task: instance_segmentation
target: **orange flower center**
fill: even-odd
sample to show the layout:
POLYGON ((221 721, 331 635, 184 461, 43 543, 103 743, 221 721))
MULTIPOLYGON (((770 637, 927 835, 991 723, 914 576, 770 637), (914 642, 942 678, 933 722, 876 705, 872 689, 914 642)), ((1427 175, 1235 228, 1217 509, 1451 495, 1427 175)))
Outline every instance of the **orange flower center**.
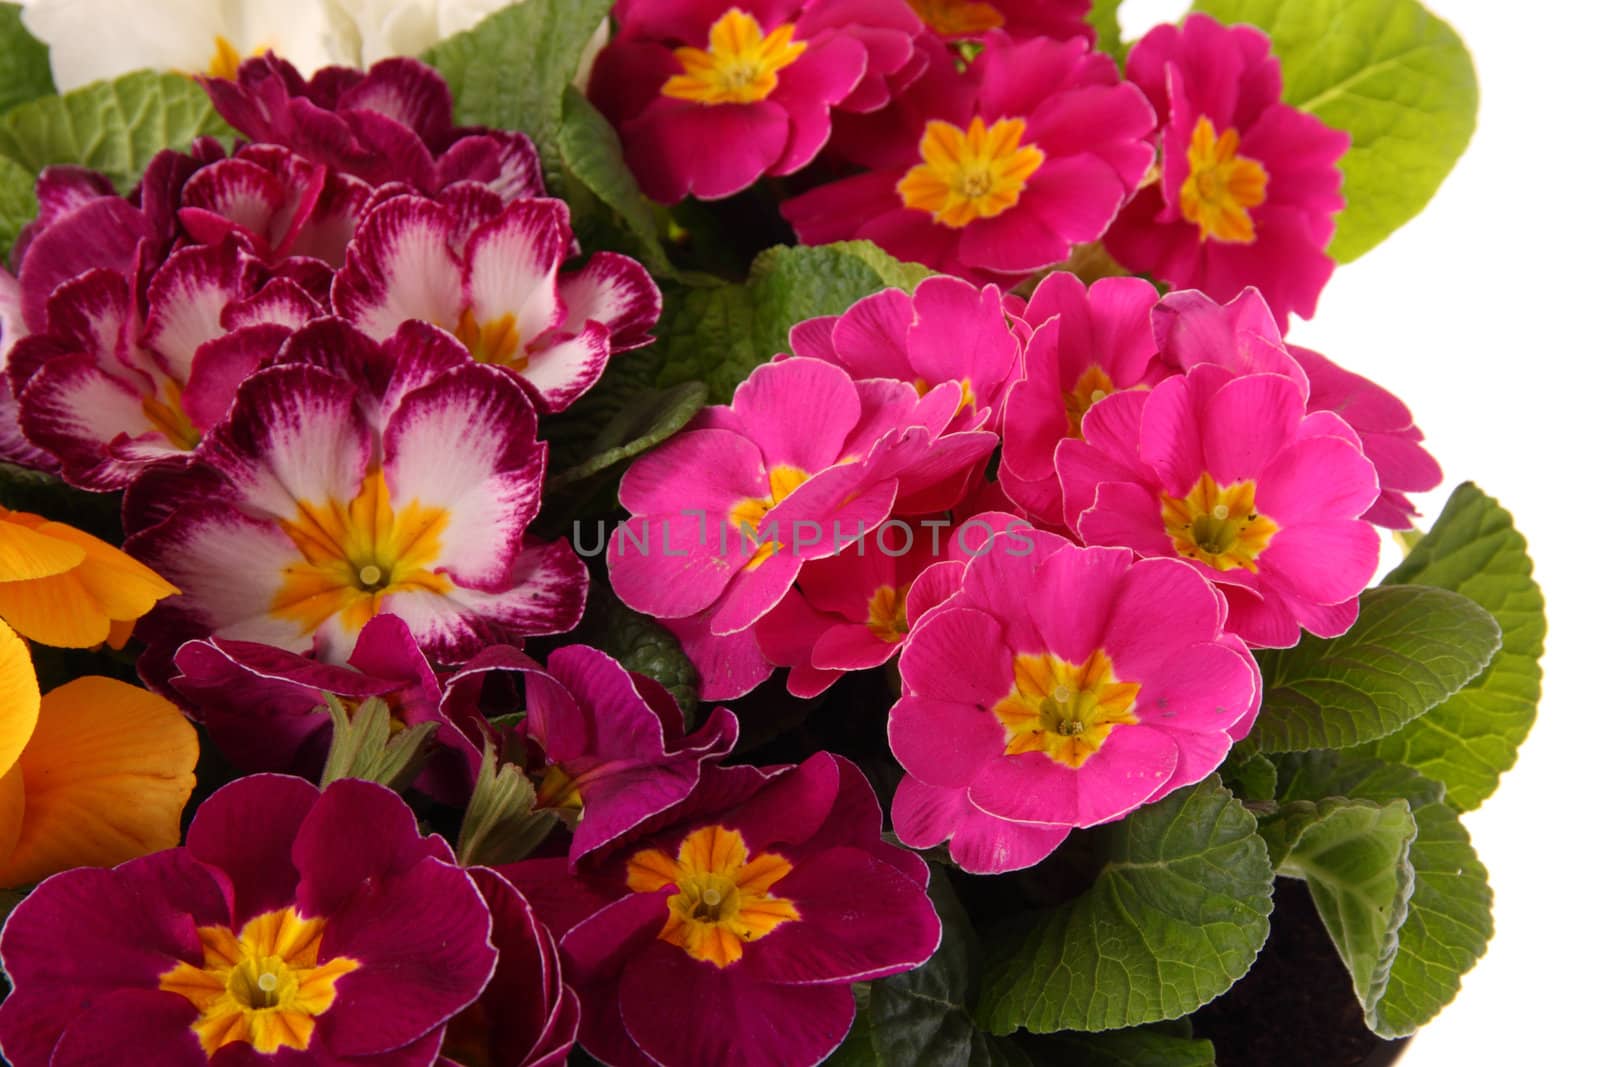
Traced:
POLYGON ((1183 499, 1162 494, 1162 518, 1175 551, 1181 556, 1202 562, 1220 571, 1243 568, 1253 573, 1258 569, 1255 561, 1266 548, 1279 527, 1272 519, 1255 511, 1255 481, 1245 480, 1220 488, 1209 473, 1203 473, 1183 499))
POLYGON ((1081 438, 1083 420, 1088 411, 1095 403, 1116 391, 1114 382, 1098 363, 1093 363, 1082 372, 1075 384, 1062 396, 1068 427, 1068 437, 1081 438))
POLYGON ((257 916, 237 934, 224 925, 197 929, 204 957, 200 967, 182 961, 159 977, 159 989, 184 995, 201 1014, 191 1025, 208 1057, 234 1042, 247 1042, 259 1053, 270 1056, 283 1047, 306 1051, 317 1020, 335 1002, 337 979, 361 967, 357 961, 343 956, 319 963, 318 957, 326 920, 303 917, 292 907, 257 916))
POLYGON ((182 408, 182 387, 175 381, 162 375, 155 393, 145 395, 141 403, 143 412, 152 425, 163 434, 172 445, 181 450, 192 451, 199 443, 201 436, 192 421, 182 408))
POLYGON ((780 546, 773 541, 762 541, 759 535, 759 527, 769 511, 803 484, 811 475, 796 467, 779 464, 769 471, 770 494, 763 498, 745 498, 734 505, 729 514, 729 522, 741 537, 759 543, 752 558, 745 566, 745 570, 753 570, 772 556, 780 546))
POLYGON ((484 324, 479 323, 473 310, 469 307, 463 314, 454 332, 456 336, 478 361, 507 367, 520 372, 526 368, 528 359, 518 334, 515 314, 506 313, 484 324))
POLYGON ((1187 153, 1189 173, 1180 189, 1180 209, 1184 218, 1199 227, 1201 239, 1230 243, 1252 243, 1255 238, 1254 224, 1248 210, 1265 202, 1268 174, 1258 161, 1236 155, 1240 135, 1235 128, 1228 128, 1219 138, 1210 119, 1202 115, 1196 124, 1187 153))
POLYGON ((1037 146, 1021 144, 1027 126, 1023 119, 1000 119, 991 127, 975 116, 965 132, 948 122, 933 119, 926 127, 918 149, 924 162, 913 167, 896 185, 905 207, 930 212, 938 223, 951 228, 961 228, 978 219, 996 217, 1016 205, 1029 178, 1045 161, 1045 155, 1037 146))
POLYGON ((1141 685, 1117 680, 1110 656, 1098 648, 1082 664, 1070 663, 1048 653, 1017 655, 1013 661, 1014 683, 1012 691, 991 709, 1007 731, 1006 755, 1037 751, 1074 769, 1081 768, 1118 725, 1133 725, 1139 721, 1133 710, 1141 685))
POLYGON ((896 587, 885 585, 877 588, 870 597, 867 626, 870 632, 881 641, 891 645, 898 645, 909 631, 905 599, 909 586, 896 587))
POLYGON ((710 29, 708 48, 680 47, 673 51, 684 72, 669 78, 660 91, 664 96, 696 102, 703 105, 744 104, 763 101, 778 87, 778 73, 798 60, 808 46, 803 42, 793 42, 794 24, 782 23, 770 33, 764 33, 756 19, 738 8, 729 8, 710 29))
POLYGON ((454 587, 447 577, 431 568, 442 550, 441 537, 450 520, 449 510, 412 501, 396 512, 390 500, 388 487, 381 470, 368 473, 357 496, 351 501, 329 500, 320 505, 300 500, 296 517, 278 521, 304 558, 286 567, 271 609, 275 615, 299 621, 307 635, 337 613, 348 630, 356 631, 380 611, 384 597, 395 591, 424 590, 444 595, 454 587))
POLYGON ((974 0, 910 0, 911 7, 927 27, 942 36, 977 36, 991 29, 999 28, 1005 25, 1004 15, 991 4, 974 0))
POLYGON ((720 826, 708 826, 690 833, 681 844, 675 859, 658 849, 643 850, 630 857, 627 866, 627 886, 636 893, 654 892, 670 885, 678 891, 668 899, 668 919, 657 937, 684 950, 691 956, 722 968, 742 958, 744 944, 764 937, 784 923, 801 918, 792 901, 772 895, 771 888, 793 870, 792 864, 777 853, 761 853, 751 857, 740 832, 720 826))

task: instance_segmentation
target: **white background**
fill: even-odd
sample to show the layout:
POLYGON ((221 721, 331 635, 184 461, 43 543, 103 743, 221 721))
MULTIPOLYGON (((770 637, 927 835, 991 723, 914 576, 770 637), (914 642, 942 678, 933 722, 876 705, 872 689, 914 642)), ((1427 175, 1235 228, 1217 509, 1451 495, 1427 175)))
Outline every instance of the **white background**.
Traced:
MULTIPOLYGON (((1513 4, 1498 0, 1423 0, 1458 31, 1475 55, 1481 94, 1478 131, 1461 161, 1428 208, 1374 251, 1334 274, 1311 323, 1296 324, 1289 337, 1384 385, 1407 401, 1446 473, 1445 487, 1423 498, 1424 524, 1433 521, 1455 483, 1471 479, 1509 508, 1528 540, 1549 613, 1544 692, 1537 724, 1498 792, 1465 820, 1495 889, 1496 932, 1486 957, 1465 979, 1458 999, 1414 1040, 1403 1067, 1471 1067, 1512 1063, 1537 1067, 1600 1063, 1593 1050, 1600 926, 1594 849, 1600 817, 1600 630, 1595 569, 1600 541, 1600 373, 1600 300, 1594 271, 1600 252, 1600 154, 1595 151, 1599 16, 1590 0, 1513 4)), ((1122 21, 1132 31, 1180 14, 1188 5, 1164 0, 1127 0, 1122 21)))

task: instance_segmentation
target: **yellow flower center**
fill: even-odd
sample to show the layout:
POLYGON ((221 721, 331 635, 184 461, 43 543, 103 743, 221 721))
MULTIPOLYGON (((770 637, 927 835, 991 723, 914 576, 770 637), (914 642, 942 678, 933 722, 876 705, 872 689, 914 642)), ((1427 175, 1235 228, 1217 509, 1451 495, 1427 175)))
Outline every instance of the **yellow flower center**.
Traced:
POLYGON ((520 372, 526 368, 528 360, 518 333, 515 314, 506 313, 485 324, 479 323, 473 310, 469 307, 463 314, 454 332, 456 336, 478 361, 507 367, 520 372))
POLYGON ((1253 221, 1248 210, 1265 202, 1268 174, 1258 161, 1236 155, 1240 137, 1237 129, 1229 128, 1219 138, 1210 119, 1202 115, 1196 124, 1187 153, 1189 173, 1180 190, 1180 209, 1184 218, 1199 228, 1202 240, 1209 239, 1227 243, 1252 243, 1255 238, 1253 221))
POLYGON ((1257 570, 1256 559, 1264 551, 1279 528, 1275 522, 1255 509, 1255 483, 1249 479, 1220 488, 1209 473, 1202 473, 1192 489, 1182 499, 1162 494, 1162 518, 1175 551, 1182 556, 1200 561, 1220 571, 1227 571, 1242 567, 1254 574, 1257 570))
POLYGON ((368 473, 356 498, 350 501, 329 500, 320 505, 300 500, 295 518, 279 520, 279 526, 292 539, 304 559, 284 567, 282 583, 270 607, 276 616, 297 620, 308 635, 336 613, 352 633, 381 611, 384 597, 396 591, 423 590, 445 595, 454 587, 448 577, 430 568, 441 552, 441 537, 450 520, 448 510, 411 501, 397 513, 391 503, 388 486, 380 470, 368 473))
POLYGON ((308 1047, 317 1017, 327 1012, 335 1000, 337 979, 359 968, 358 962, 345 956, 318 962, 325 919, 303 917, 292 907, 257 916, 236 935, 225 925, 197 929, 204 957, 200 967, 182 961, 160 976, 158 988, 185 996, 201 1014, 191 1025, 208 1057, 234 1042, 248 1042, 257 1052, 270 1056, 284 1046, 303 1051, 308 1047))
POLYGON ((991 4, 974 0, 910 0, 911 7, 927 27, 942 36, 974 36, 1005 25, 1004 15, 991 4))
POLYGON ((1136 724, 1139 720, 1133 712, 1140 684, 1117 681, 1110 656, 1098 648, 1081 664, 1070 663, 1050 654, 1025 654, 1014 657, 1014 687, 992 710, 1006 730, 1008 755, 1037 751, 1072 768, 1080 768, 1098 750, 1116 726, 1136 724))
POLYGON ((978 219, 996 217, 1016 205, 1029 177, 1045 162, 1045 155, 1037 146, 1021 144, 1027 124, 1021 119, 1000 119, 991 127, 975 116, 965 132, 948 122, 932 119, 925 129, 919 148, 923 163, 911 168, 896 187, 906 207, 931 213, 937 222, 950 228, 961 228, 978 219))
POLYGON ((762 853, 751 858, 740 832, 720 826, 707 826, 687 835, 674 859, 658 849, 643 850, 630 857, 627 866, 627 886, 634 892, 649 893, 670 885, 679 891, 668 899, 668 919, 657 937, 681 948, 695 958, 724 968, 742 957, 744 943, 760 939, 784 923, 801 918, 792 901, 771 895, 770 889, 792 871, 792 864, 777 853, 762 853))
POLYGON ((708 50, 682 46, 673 51, 684 72, 669 78, 660 91, 664 96, 709 105, 754 103, 766 99, 778 86, 778 72, 797 61, 807 47, 804 42, 793 42, 794 24, 783 23, 765 35, 756 19, 738 8, 729 8, 710 29, 708 50))
POLYGON ((558 765, 553 764, 540 773, 536 793, 537 807, 548 809, 575 816, 582 811, 581 782, 570 775, 558 765))
POLYGON ((1092 363, 1082 373, 1075 384, 1062 396, 1068 427, 1068 437, 1081 438, 1083 419, 1087 412, 1095 403, 1116 391, 1114 382, 1098 363, 1092 363))
POLYGON ((265 44, 258 46, 246 55, 241 53, 239 49, 226 37, 218 35, 214 37, 214 51, 207 67, 203 73, 210 77, 231 80, 237 80, 239 68, 244 59, 259 57, 266 54, 271 45, 265 44))
POLYGON ((192 451, 199 443, 201 435, 182 408, 182 388, 177 382, 162 375, 155 393, 146 395, 141 402, 143 412, 152 425, 162 433, 172 445, 181 450, 192 451))
MULTIPOLYGON (((757 542, 759 528, 768 512, 811 477, 807 472, 795 467, 779 464, 769 471, 770 494, 763 498, 746 498, 736 503, 729 512, 729 522, 741 537, 757 542)), ((752 558, 745 566, 745 570, 753 570, 772 556, 780 546, 768 540, 760 542, 752 558)))
POLYGON ((873 635, 887 644, 898 645, 909 631, 907 619, 905 597, 909 586, 893 587, 885 584, 874 591, 869 601, 867 627, 873 635))

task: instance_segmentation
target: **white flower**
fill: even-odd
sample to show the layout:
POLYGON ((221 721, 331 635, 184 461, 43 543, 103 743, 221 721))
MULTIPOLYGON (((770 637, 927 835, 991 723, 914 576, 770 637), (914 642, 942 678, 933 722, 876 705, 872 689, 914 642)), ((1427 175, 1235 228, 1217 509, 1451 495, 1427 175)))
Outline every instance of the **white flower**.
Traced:
POLYGON ((27 29, 49 47, 52 73, 60 91, 145 68, 232 77, 242 59, 271 50, 307 71, 331 64, 354 62, 357 57, 334 29, 325 0, 27 0, 22 19, 27 29))
POLYGON ((507 6, 512 0, 327 0, 333 21, 355 46, 359 63, 368 66, 386 57, 418 55, 443 39, 471 28, 488 16, 507 6))

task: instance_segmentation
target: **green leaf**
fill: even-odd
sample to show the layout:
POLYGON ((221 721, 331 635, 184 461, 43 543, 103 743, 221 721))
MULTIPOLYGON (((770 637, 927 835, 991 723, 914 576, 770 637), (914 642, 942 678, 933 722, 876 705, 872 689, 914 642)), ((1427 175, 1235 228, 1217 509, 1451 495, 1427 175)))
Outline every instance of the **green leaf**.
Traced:
POLYGON ((1274 54, 1282 61, 1285 101, 1352 135, 1352 146, 1340 162, 1347 206, 1340 215, 1329 253, 1342 264, 1354 261, 1423 209, 1467 146, 1477 121, 1478 89, 1471 56, 1454 30, 1414 0, 1196 0, 1194 7, 1227 23, 1251 22, 1271 35, 1274 54))
POLYGON ((1418 832, 1408 854, 1416 879, 1387 984, 1377 1002, 1367 1005, 1366 1023, 1382 1037, 1396 1037, 1411 1033, 1435 1016, 1456 995, 1462 977, 1484 953, 1493 931, 1492 896, 1486 872, 1455 812, 1440 800, 1443 788, 1408 768, 1344 754, 1316 753, 1278 758, 1285 800, 1308 799, 1337 795, 1385 804, 1398 798, 1409 802, 1418 832))
POLYGON ((1270 801, 1277 795, 1277 767, 1269 758, 1257 751, 1253 751, 1242 745, 1236 745, 1230 751, 1219 770, 1223 783, 1237 797, 1246 801, 1270 801))
POLYGON ((48 48, 32 36, 21 23, 21 7, 13 3, 0 3, 0 114, 19 104, 56 93, 49 63, 48 48))
POLYGON ((986 1034, 976 1028, 969 1008, 977 983, 978 937, 943 871, 933 868, 929 891, 944 928, 940 946, 930 961, 909 972, 857 986, 857 1016, 847 1039, 827 1062, 834 1067, 899 1067, 910 1064, 926 1067, 1027 1067, 1031 1061, 1011 1041, 986 1034))
POLYGON ((130 190, 151 158, 164 149, 186 149, 198 135, 225 136, 230 132, 199 85, 187 76, 140 71, 80 88, 61 96, 49 96, 17 106, 0 118, 0 152, 35 174, 51 164, 79 164, 107 175, 119 189, 130 190))
POLYGON ((1129 1029, 1099 1033, 1066 1033, 1028 1040, 1025 1045, 1038 1067, 1161 1067, 1216 1067, 1216 1055, 1211 1042, 1162 1033, 1149 1029, 1129 1029))
POLYGON ((559 821, 556 814, 538 807, 537 789, 520 766, 511 761, 502 762, 492 746, 485 751, 476 782, 465 811, 456 851, 460 866, 498 865, 516 862, 529 857, 559 821))
POLYGON ((697 673, 674 635, 654 619, 634 612, 621 603, 609 589, 596 588, 591 590, 591 599, 600 618, 600 630, 593 643, 627 669, 653 678, 671 693, 685 714, 686 724, 692 723, 698 704, 699 679, 697 673))
POLYGON ((470 29, 437 44, 419 57, 440 72, 452 90, 458 124, 524 131, 534 140, 556 192, 563 192, 555 164, 563 158, 559 141, 566 90, 576 73, 584 47, 612 6, 612 0, 524 0, 493 14, 470 29))
MULTIPOLYGON (((656 274, 671 273, 673 269, 660 242, 655 210, 650 201, 644 196, 624 159, 621 143, 615 131, 602 114, 575 88, 568 86, 565 91, 562 123, 556 136, 561 162, 571 180, 584 188, 619 221, 636 247, 629 248, 656 274)), ((585 220, 579 217, 576 223, 581 229, 585 220)))
POLYGON ((1273 871, 1253 816, 1213 776, 1107 827, 1108 860, 1088 892, 1042 915, 1008 951, 998 950, 985 972, 978 1018, 990 1032, 1116 1029, 1184 1016, 1222 993, 1247 972, 1267 937, 1273 871))
POLYGON ((1122 39, 1118 11, 1122 0, 1093 0, 1087 19, 1096 32, 1096 49, 1113 57, 1120 64, 1125 60, 1128 48, 1122 39))
POLYGON ((707 397, 707 387, 701 382, 690 382, 670 389, 649 391, 634 397, 592 438, 590 455, 581 462, 555 475, 546 485, 549 490, 554 491, 596 475, 661 443, 688 423, 703 406, 707 397))
POLYGON ((1301 800, 1284 805, 1272 816, 1261 818, 1261 831, 1280 875, 1306 880, 1316 908, 1352 978, 1356 994, 1364 1006, 1375 1007, 1384 992, 1398 948, 1399 931, 1406 918, 1415 876, 1407 855, 1418 830, 1408 803, 1401 797, 1380 805, 1376 801, 1338 797, 1315 802, 1301 800))
POLYGON ((35 179, 33 173, 6 157, 0 155, 0 263, 7 258, 23 227, 37 215, 38 205, 34 191, 35 179))
POLYGON ((1456 489, 1432 530, 1385 580, 1448 588, 1469 597, 1492 614, 1503 632, 1502 647, 1481 674, 1448 699, 1401 730, 1376 742, 1370 752, 1383 759, 1404 763, 1445 784, 1448 802, 1459 810, 1471 810, 1494 792, 1500 775, 1514 764, 1518 747, 1534 723, 1541 685, 1540 659, 1546 632, 1543 596, 1533 577, 1525 539, 1513 526, 1511 517, 1496 501, 1468 482, 1456 489))
POLYGON ((1265 752, 1349 747, 1390 734, 1446 699, 1481 672, 1499 646, 1499 629, 1491 615, 1466 597, 1446 590, 1414 586, 1387 586, 1363 592, 1358 620, 1346 634, 1330 640, 1305 636, 1295 648, 1258 653, 1265 687, 1261 714, 1248 737, 1265 752))
POLYGON ((841 314, 857 301, 891 286, 909 290, 930 273, 924 268, 896 260, 868 241, 853 241, 813 247, 776 246, 757 255, 745 285, 720 283, 707 287, 684 287, 672 302, 659 330, 660 386, 700 379, 709 385, 713 401, 729 402, 734 389, 760 364, 789 348, 789 331, 798 322, 818 316, 841 314))

